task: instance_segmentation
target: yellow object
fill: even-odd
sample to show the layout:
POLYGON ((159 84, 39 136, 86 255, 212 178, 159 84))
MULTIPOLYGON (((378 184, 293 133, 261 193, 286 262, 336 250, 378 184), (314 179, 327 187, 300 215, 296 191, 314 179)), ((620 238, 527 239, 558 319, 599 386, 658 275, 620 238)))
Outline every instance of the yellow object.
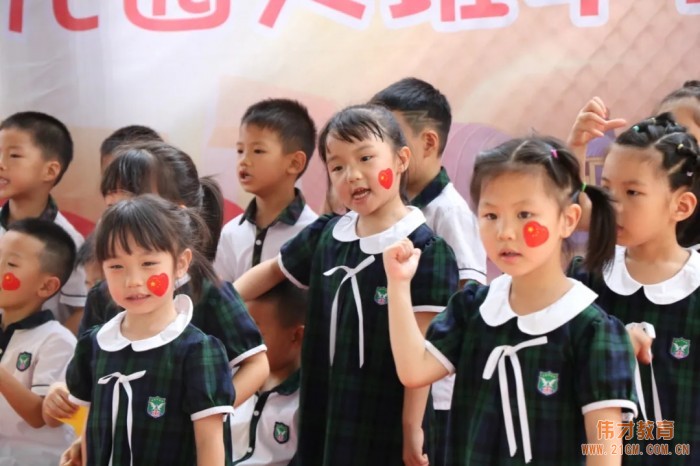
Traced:
POLYGON ((71 426, 74 430, 77 436, 82 436, 85 426, 88 412, 88 408, 84 406, 78 406, 77 411, 69 418, 60 418, 59 420, 71 426))

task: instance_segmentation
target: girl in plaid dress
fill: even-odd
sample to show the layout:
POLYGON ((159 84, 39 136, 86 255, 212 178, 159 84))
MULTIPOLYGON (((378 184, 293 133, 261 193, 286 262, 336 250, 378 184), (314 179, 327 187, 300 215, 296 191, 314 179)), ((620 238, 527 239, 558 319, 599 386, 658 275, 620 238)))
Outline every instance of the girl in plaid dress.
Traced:
POLYGON ((586 283, 599 294, 597 303, 628 326, 641 365, 637 368, 637 389, 641 418, 631 426, 628 442, 639 445, 642 454, 625 456, 625 464, 664 465, 681 465, 698 464, 694 449, 700 447, 700 411, 695 400, 700 390, 700 357, 695 358, 695 345, 700 339, 700 254, 689 248, 700 242, 700 218, 697 212, 697 197, 700 192, 700 152, 695 138, 665 113, 635 124, 616 139, 604 163, 601 182, 612 196, 618 209, 616 254, 612 265, 601 277, 591 276, 582 266, 582 258, 576 258, 570 268, 570 274, 586 283), (666 444, 670 455, 663 458, 648 454, 646 448, 660 443, 666 444), (677 445, 690 446, 690 455, 676 449, 677 445))
POLYGON ((193 304, 187 295, 174 296, 174 285, 192 266, 213 279, 214 273, 210 265, 197 251, 194 224, 201 221, 195 214, 157 197, 146 195, 118 203, 107 210, 98 225, 95 235, 96 256, 103 268, 110 295, 124 310, 100 327, 93 327, 80 338, 66 376, 71 402, 89 407, 84 445, 83 463, 87 465, 220 465, 225 463, 223 415, 232 413, 233 392, 231 372, 223 345, 214 337, 206 335, 191 324, 193 304))
POLYGON ((407 238, 389 247, 383 255, 387 274, 391 344, 400 380, 408 387, 422 387, 456 371, 449 435, 448 465, 513 465, 529 463, 540 465, 621 464, 619 431, 623 407, 634 411, 632 351, 624 326, 595 305, 596 294, 580 282, 567 278, 562 270, 562 242, 573 233, 582 213, 576 199, 584 189, 592 202, 592 230, 586 266, 596 271, 611 259, 614 248, 614 212, 604 191, 581 184, 577 159, 556 140, 539 138, 515 139, 477 156, 470 192, 478 207, 479 231, 489 257, 505 274, 493 280, 489 287, 471 283, 451 298, 446 311, 434 318, 425 339, 410 317, 412 304, 408 290, 421 254, 407 238), (599 443, 606 454, 587 458, 582 455, 582 442, 599 443))
POLYGON ((410 291, 414 303, 412 320, 420 328, 426 328, 432 316, 443 309, 458 283, 458 268, 450 247, 429 229, 420 210, 404 205, 401 194, 410 155, 403 135, 391 112, 380 106, 364 105, 346 108, 331 118, 321 133, 319 143, 320 156, 326 164, 332 187, 341 201, 351 211, 342 216, 328 215, 321 217, 284 245, 277 259, 260 263, 234 283, 244 299, 256 298, 286 277, 299 287, 309 287, 309 300, 302 351, 297 464, 318 466, 427 464, 428 458, 423 454, 424 434, 421 427, 429 389, 405 390, 398 379, 389 344, 386 287, 386 277, 380 255, 386 246, 407 235, 423 252, 417 273, 419 277, 410 291))

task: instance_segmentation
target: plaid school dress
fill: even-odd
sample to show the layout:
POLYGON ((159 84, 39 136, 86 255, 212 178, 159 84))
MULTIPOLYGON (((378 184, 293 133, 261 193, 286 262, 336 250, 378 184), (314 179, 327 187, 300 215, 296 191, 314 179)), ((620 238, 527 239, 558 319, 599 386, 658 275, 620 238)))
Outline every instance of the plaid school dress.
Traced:
POLYGON ((87 465, 196 465, 196 453, 193 422, 211 415, 233 414, 232 402, 234 398, 230 369, 223 346, 216 338, 206 335, 189 323, 192 316, 192 303, 188 296, 180 295, 174 299, 179 316, 158 335, 147 339, 131 342, 121 335, 120 326, 125 314, 119 314, 100 328, 95 327, 81 337, 65 377, 72 402, 90 407, 86 430, 87 450, 87 465))
POLYGON ((617 247, 613 266, 600 278, 592 277, 584 271, 581 258, 575 258, 570 267, 569 274, 585 282, 600 295, 596 303, 626 324, 646 324, 643 328, 650 332, 652 327, 655 335, 652 345, 652 366, 638 364, 641 384, 640 399, 645 407, 633 424, 635 428, 628 436, 627 442, 638 446, 641 454, 625 455, 622 464, 637 465, 667 465, 672 466, 698 464, 696 448, 700 448, 700 404, 695 400, 700 394, 700 357, 695 357, 695 344, 700 342, 700 254, 693 251, 682 270, 666 281, 652 285, 642 285, 631 277, 625 264, 625 248, 617 247), (669 455, 647 454, 647 447, 667 443, 669 455), (649 438, 649 429, 645 432, 638 429, 640 421, 665 421, 660 425, 654 425, 649 438), (689 445, 690 456, 684 449, 684 445, 689 445))
POLYGON ((428 330, 426 348, 451 372, 457 372, 450 421, 450 441, 447 454, 447 465, 521 465, 531 460, 534 465, 584 465, 581 446, 586 440, 583 414, 606 407, 636 408, 633 392, 633 355, 626 331, 620 322, 604 313, 593 303, 596 295, 581 283, 572 280, 573 287, 560 299, 545 309, 525 316, 519 316, 511 309, 508 299, 512 277, 503 274, 488 287, 471 283, 452 297, 445 312, 436 317, 428 330))
POLYGON ((386 231, 369 237, 359 238, 356 233, 357 213, 351 212, 342 217, 322 216, 282 248, 279 258, 280 266, 287 277, 298 286, 308 287, 310 303, 306 321, 302 358, 299 422, 299 442, 295 464, 320 466, 357 465, 402 465, 402 413, 404 389, 398 378, 390 347, 386 291, 387 281, 381 254, 385 248, 400 239, 407 237, 422 251, 417 273, 412 282, 411 294, 415 311, 440 312, 458 285, 458 271, 454 256, 449 246, 426 226, 423 213, 412 207, 410 213, 386 231))

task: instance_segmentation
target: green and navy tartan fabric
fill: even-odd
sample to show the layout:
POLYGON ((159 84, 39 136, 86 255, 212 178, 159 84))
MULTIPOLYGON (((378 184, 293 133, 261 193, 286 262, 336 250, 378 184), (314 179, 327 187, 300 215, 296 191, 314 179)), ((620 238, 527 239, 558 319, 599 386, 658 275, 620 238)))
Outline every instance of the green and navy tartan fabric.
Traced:
MULTIPOLYGON (((301 192, 298 188, 295 188, 295 196, 291 203, 286 207, 272 223, 270 226, 278 222, 284 223, 288 225, 295 225, 302 213, 306 204, 303 196, 301 192)), ((254 197, 248 205, 242 215, 239 224, 242 224, 245 220, 256 226, 257 203, 254 197)))
MULTIPOLYGON (((46 206, 44 210, 37 218, 53 222, 56 218, 59 210, 57 205, 55 201, 52 196, 49 196, 46 206)), ((0 209, 0 226, 6 230, 7 230, 9 226, 10 208, 9 200, 7 200, 0 209)))
MULTIPOLYGON (((231 284, 223 281, 218 287, 208 281, 204 281, 202 289, 202 295, 199 301, 194 304, 193 314, 191 323, 201 330, 206 334, 214 336, 224 344, 229 361, 234 361, 249 350, 263 345, 262 337, 256 325, 250 316, 244 303, 231 284)), ((123 310, 111 299, 106 282, 103 281, 92 288, 89 292, 79 332, 81 334, 95 325, 103 325, 123 310)), ((192 297, 192 287, 188 281, 175 291, 175 295, 182 294, 192 297)))
MULTIPOLYGON (((282 247, 281 258, 284 268, 301 284, 309 287, 310 304, 307 316, 302 357, 299 427, 299 444, 295 464, 320 466, 357 465, 402 465, 402 410, 404 389, 398 378, 390 347, 387 306, 381 292, 387 285, 381 254, 376 254, 374 262, 357 275, 364 313, 364 365, 360 368, 358 350, 359 340, 358 317, 350 283, 345 283, 340 291, 336 349, 333 366, 330 366, 329 343, 331 305, 344 274, 339 272, 326 277, 323 273, 339 265, 355 267, 369 256, 360 250, 359 241, 340 242, 332 237, 333 227, 341 217, 328 215, 319 218, 282 247)), ((452 249, 423 223, 408 237, 422 253, 411 291, 414 306, 445 306, 451 293, 457 289, 458 271, 452 249)))
POLYGON ((134 352, 130 345, 120 351, 110 352, 101 350, 96 339, 97 327, 84 334, 79 341, 73 358, 67 369, 66 381, 72 397, 91 403, 86 430, 88 465, 108 466, 113 449, 115 466, 131 464, 126 426, 128 399, 126 392, 121 388, 114 443, 112 439, 112 396, 116 383, 98 384, 99 378, 117 372, 127 375, 147 371, 142 378, 131 381, 133 422, 131 441, 134 465, 196 465, 196 452, 192 415, 211 408, 230 407, 234 398, 230 369, 223 346, 216 338, 206 335, 190 324, 175 340, 162 346, 141 352, 134 352))
POLYGON ((420 209, 423 209, 441 194, 444 189, 450 182, 450 180, 444 167, 442 167, 438 175, 414 198, 409 202, 414 206, 420 209))
MULTIPOLYGON (((657 438, 658 431, 654 429, 652 440, 639 440, 636 429, 627 443, 640 445, 641 455, 626 455, 623 461, 624 465, 662 465, 675 466, 700 464, 696 448, 700 448, 700 402, 695 402, 695 397, 700 397, 700 357, 695 357, 695 344, 700 344, 700 288, 685 298, 671 304, 661 305, 651 302, 646 296, 643 288, 628 296, 618 295, 607 287, 603 279, 586 273, 582 258, 578 257, 572 261, 568 271, 569 275, 585 283, 599 295, 596 302, 609 313, 621 320, 624 324, 646 322, 654 325, 656 336, 652 344, 653 367, 662 416, 667 421, 673 421, 673 439, 657 438), (651 444, 668 444, 671 455, 662 457, 646 454, 646 447, 651 444), (690 455, 675 454, 676 445, 690 444, 690 455)), ((639 364, 648 421, 654 421, 654 404, 651 385, 651 367, 639 364)), ((641 414, 635 421, 634 426, 642 419, 641 414)))
MULTIPOLYGON (((593 304, 566 323, 542 335, 547 337, 546 344, 522 348, 516 353, 521 365, 532 453, 532 465, 583 465, 586 458, 582 456, 581 445, 586 439, 582 408, 592 403, 610 400, 622 400, 628 404, 633 403, 633 358, 628 336, 622 324, 593 304)), ((482 318, 479 309, 490 288, 477 284, 469 284, 451 298, 446 310, 434 319, 426 337, 456 368, 456 380, 450 417, 450 426, 447 465, 525 465, 513 368, 507 358, 505 362, 517 451, 511 458, 504 423, 498 372, 488 381, 483 378, 484 369, 493 349, 504 344, 512 346, 538 337, 520 331, 516 317, 492 328, 482 318)))

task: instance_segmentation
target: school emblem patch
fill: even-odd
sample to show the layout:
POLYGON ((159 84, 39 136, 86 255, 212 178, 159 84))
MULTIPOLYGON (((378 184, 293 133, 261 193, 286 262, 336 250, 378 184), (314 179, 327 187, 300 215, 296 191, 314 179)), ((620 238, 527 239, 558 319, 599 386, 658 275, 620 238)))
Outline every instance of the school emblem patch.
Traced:
POLYGON ((165 414, 166 410, 166 399, 161 397, 153 396, 154 397, 149 397, 147 407, 147 414, 154 418, 160 418, 165 414))
POLYGON ((273 435, 276 442, 280 444, 283 444, 289 441, 289 427, 285 424, 280 422, 276 422, 274 426, 274 431, 273 435))
POLYGON ((23 352, 18 355, 16 364, 16 368, 20 371, 26 371, 30 367, 32 358, 32 354, 28 352, 23 352))
POLYGON ((382 305, 386 305, 388 300, 387 299, 387 291, 386 287, 377 287, 375 291, 374 300, 377 304, 382 305))
POLYGON ((690 344, 690 340, 682 338, 673 338, 671 345, 670 352, 673 357, 677 359, 682 359, 686 358, 689 354, 690 344))
POLYGON ((558 374, 551 372, 547 371, 547 372, 540 371, 538 381, 538 391, 544 395, 549 396, 555 394, 558 390, 558 374))

